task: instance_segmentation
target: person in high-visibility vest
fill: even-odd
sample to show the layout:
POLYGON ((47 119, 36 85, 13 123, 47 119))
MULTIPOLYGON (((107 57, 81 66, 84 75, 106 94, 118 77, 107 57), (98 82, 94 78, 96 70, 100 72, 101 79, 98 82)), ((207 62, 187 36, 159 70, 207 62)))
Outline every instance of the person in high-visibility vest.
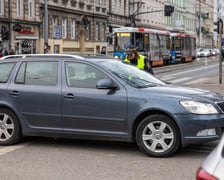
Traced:
POLYGON ((154 74, 153 70, 149 61, 148 58, 142 55, 137 52, 136 48, 135 48, 132 46, 131 46, 127 48, 126 53, 126 57, 124 61, 124 62, 132 64, 138 67, 139 69, 144 70, 152 74, 154 74))

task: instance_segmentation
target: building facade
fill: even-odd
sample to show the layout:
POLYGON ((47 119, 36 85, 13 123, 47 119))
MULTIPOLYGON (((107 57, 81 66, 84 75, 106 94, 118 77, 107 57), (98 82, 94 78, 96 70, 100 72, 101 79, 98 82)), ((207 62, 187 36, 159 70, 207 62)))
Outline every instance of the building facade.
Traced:
POLYGON ((40 36, 39 31, 41 23, 39 13, 39 6, 40 4, 36 2, 36 3, 32 0, 7 0, 9 1, 4 0, 0 0, 0 5, 1 13, 0 17, 1 37, 1 46, 9 50, 12 48, 18 53, 38 53, 39 41, 40 36))
POLYGON ((108 12, 108 17, 107 36, 107 53, 110 55, 114 54, 113 53, 114 48, 113 47, 114 42, 113 35, 113 29, 125 26, 130 26, 130 3, 132 3, 128 0, 107 0, 108 2, 108 8, 107 6, 108 12))
POLYGON ((213 47, 215 46, 214 41, 214 28, 213 30, 214 14, 215 14, 214 7, 215 4, 214 0, 198 0, 197 3, 196 16, 197 14, 198 19, 196 19, 197 25, 196 31, 197 33, 197 46, 200 47, 213 47))
POLYGON ((163 30, 165 29, 165 25, 164 8, 164 1, 160 0, 150 0, 152 1, 144 0, 140 1, 143 3, 139 11, 139 12, 143 14, 141 14, 138 16, 137 16, 140 20, 138 24, 139 26, 144 27, 159 29, 163 30))
MULTIPOLYGON (((107 9, 108 5, 107 1, 101 0, 48 0, 47 8, 48 18, 48 27, 47 25, 48 33, 47 45, 50 53, 100 53, 103 45, 107 43, 107 32, 108 14, 107 9)), ((45 25, 45 16, 46 12, 45 7, 45 0, 0 0, 0 7, 1 11, 0 16, 1 38, 1 45, 7 48, 14 47, 17 53, 43 53, 46 46, 44 35, 46 26, 45 25), (5 32, 8 32, 8 38, 5 38, 5 32)))
POLYGON ((164 4, 174 6, 175 9, 173 14, 171 16, 165 17, 166 25, 166 29, 170 31, 177 32, 184 32, 189 34, 196 35, 196 31, 195 33, 196 27, 196 1, 194 0, 181 0, 177 1, 171 0, 166 0, 164 4))
MULTIPOLYGON (((96 53, 100 53, 102 48, 102 44, 107 42, 107 38, 106 34, 107 30, 107 21, 108 17, 107 12, 107 1, 97 0, 48 0, 48 44, 50 52, 59 53, 89 53, 87 54, 96 53)), ((44 38, 44 31, 45 25, 42 23, 40 31, 41 36, 40 39, 40 43, 41 47, 45 47, 44 38)), ((44 1, 42 0, 40 9, 42 15, 40 18, 44 21, 44 5, 44 1)))
POLYGON ((51 54, 52 53, 101 53, 102 48, 111 55, 113 49, 113 29, 118 27, 127 26, 133 26, 134 24, 138 27, 154 28, 174 32, 183 32, 191 34, 197 37, 197 46, 204 47, 206 46, 211 47, 215 46, 214 39, 214 27, 213 23, 215 18, 214 9, 220 10, 219 6, 221 0, 189 0, 99 0, 0 0, 0 47, 6 47, 9 51, 12 46, 18 53, 43 53, 47 46, 51 54), (164 5, 171 5, 175 8, 174 13, 170 16, 164 16, 164 5), (47 45, 46 41, 46 27, 47 29, 47 45), (46 6, 45 2, 47 2, 47 13, 45 8, 46 6), (48 21, 46 26, 46 12, 48 21), (213 4, 218 1, 217 5, 213 4))

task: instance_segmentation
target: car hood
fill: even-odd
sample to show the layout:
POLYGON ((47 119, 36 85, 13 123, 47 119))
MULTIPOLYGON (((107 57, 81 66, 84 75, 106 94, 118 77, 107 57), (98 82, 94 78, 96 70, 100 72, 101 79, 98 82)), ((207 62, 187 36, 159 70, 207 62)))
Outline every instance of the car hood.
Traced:
POLYGON ((218 93, 209 91, 207 90, 200 89, 188 87, 175 86, 171 85, 164 85, 166 86, 161 86, 151 87, 143 90, 147 91, 151 91, 153 93, 158 94, 161 96, 165 95, 163 96, 177 97, 182 99, 187 98, 195 99, 195 98, 203 100, 207 100, 209 99, 212 101, 224 100, 224 96, 218 93))

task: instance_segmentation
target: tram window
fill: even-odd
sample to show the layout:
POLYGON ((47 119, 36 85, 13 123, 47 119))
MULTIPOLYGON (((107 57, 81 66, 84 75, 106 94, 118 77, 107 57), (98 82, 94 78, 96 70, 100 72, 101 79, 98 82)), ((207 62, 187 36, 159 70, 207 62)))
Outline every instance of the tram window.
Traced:
POLYGON ((181 39, 179 38, 177 38, 175 42, 175 49, 177 50, 181 50, 181 47, 184 45, 181 43, 181 39))
POLYGON ((149 38, 149 34, 144 34, 144 50, 149 50, 150 39, 149 38))
POLYGON ((130 33, 116 33, 115 36, 115 49, 118 50, 122 50, 126 49, 129 44, 130 46, 130 33))
POLYGON ((141 33, 136 33, 136 46, 138 49, 139 50, 144 50, 144 47, 143 42, 144 44, 143 34, 141 33))
MULTIPOLYGON (((166 48, 169 49, 170 48, 170 44, 171 42, 169 37, 167 35, 166 40, 167 44, 166 42, 166 48)), ((174 44, 171 48, 173 49, 174 44)))

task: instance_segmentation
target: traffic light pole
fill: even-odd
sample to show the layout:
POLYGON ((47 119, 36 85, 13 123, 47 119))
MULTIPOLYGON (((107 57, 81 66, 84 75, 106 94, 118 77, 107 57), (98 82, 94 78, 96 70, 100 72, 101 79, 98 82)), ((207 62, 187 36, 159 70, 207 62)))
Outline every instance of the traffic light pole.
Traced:
POLYGON ((222 51, 222 42, 221 44, 222 40, 222 33, 219 33, 219 40, 220 44, 219 51, 220 52, 219 55, 219 84, 222 84, 222 61, 223 57, 221 56, 223 56, 222 51))
POLYGON ((44 3, 44 52, 45 54, 48 49, 48 0, 45 0, 44 3))
POLYGON ((223 57, 222 48, 222 42, 223 26, 223 20, 220 18, 217 22, 217 31, 219 35, 219 52, 220 50, 219 57, 219 84, 222 84, 222 61, 223 57))
MULTIPOLYGON (((150 11, 142 12, 138 12, 138 10, 134 13, 130 15, 131 21, 131 25, 132 27, 136 27, 136 23, 135 20, 136 16, 142 14, 146 14, 158 12, 164 12, 164 16, 171 16, 171 15, 174 11, 174 6, 169 5, 165 5, 164 8, 164 10, 158 10, 150 11)), ((138 8, 139 10, 139 5, 138 8)))

